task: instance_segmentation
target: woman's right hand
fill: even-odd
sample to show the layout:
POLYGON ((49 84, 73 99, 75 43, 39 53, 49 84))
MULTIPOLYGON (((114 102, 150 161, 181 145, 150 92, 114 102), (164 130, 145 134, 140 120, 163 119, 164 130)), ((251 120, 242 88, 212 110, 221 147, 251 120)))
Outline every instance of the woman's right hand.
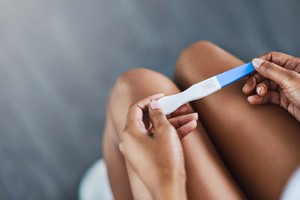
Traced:
MULTIPOLYGON (((181 200, 186 199, 186 174, 184 164, 184 157, 183 150, 181 145, 180 138, 185 136, 193 131, 197 125, 198 113, 182 115, 169 119, 168 120, 156 100, 163 96, 159 94, 144 99, 134 104, 129 108, 122 140, 119 146, 121 152, 128 163, 138 175, 152 195, 153 199, 173 199, 171 200, 179 199, 181 200)), ((177 114, 181 112, 183 107, 182 107, 177 110, 177 114)))
POLYGON ((271 52, 266 54, 252 60, 253 65, 257 72, 249 77, 246 82, 245 86, 243 88, 243 93, 250 95, 248 98, 249 103, 254 105, 270 103, 278 104, 285 109, 291 114, 300 122, 300 58, 294 57, 283 53, 275 52, 271 52), (255 95, 252 91, 256 91, 255 95))

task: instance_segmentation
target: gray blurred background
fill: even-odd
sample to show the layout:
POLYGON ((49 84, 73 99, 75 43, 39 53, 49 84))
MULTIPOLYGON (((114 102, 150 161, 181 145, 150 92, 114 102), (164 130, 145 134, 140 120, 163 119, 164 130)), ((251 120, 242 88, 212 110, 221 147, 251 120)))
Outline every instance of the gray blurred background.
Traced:
POLYGON ((296 0, 250 0, 225 0, 221 1, 213 0, 26 0, 0 0, 0 145, 0 199, 8 200, 31 199, 55 200, 76 199, 78 186, 80 179, 84 172, 93 162, 101 157, 101 138, 105 115, 105 107, 108 95, 118 75, 124 71, 136 66, 142 66, 156 70, 170 77, 179 52, 188 45, 199 40, 211 40, 246 61, 269 50, 276 50, 300 56, 300 29, 299 25, 300 13, 300 1, 296 0))

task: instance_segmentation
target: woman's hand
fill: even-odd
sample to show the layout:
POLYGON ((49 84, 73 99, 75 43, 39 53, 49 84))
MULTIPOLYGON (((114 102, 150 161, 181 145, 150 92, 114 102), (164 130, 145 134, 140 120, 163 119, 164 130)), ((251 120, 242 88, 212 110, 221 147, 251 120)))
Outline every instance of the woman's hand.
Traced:
POLYGON ((300 122, 300 59, 289 55, 277 52, 271 52, 262 56, 258 59, 256 58, 252 60, 253 65, 258 73, 251 75, 248 79, 243 89, 244 93, 253 95, 248 97, 249 103, 254 104, 259 104, 272 103, 277 104, 284 108, 291 114, 300 122), (251 94, 255 89, 256 94, 251 94))
MULTIPOLYGON (((180 137, 188 134, 196 128, 198 115, 196 114, 191 114, 179 116, 168 120, 160 108, 156 100, 163 95, 155 95, 140 101, 129 108, 126 125, 123 134, 123 139, 119 146, 125 158, 135 171, 144 183, 151 193, 154 199, 186 199, 185 183, 186 177, 182 147, 180 141, 180 137), (151 120, 149 124, 147 119, 151 120)), ((179 110, 184 110, 184 108, 180 108, 179 110)))

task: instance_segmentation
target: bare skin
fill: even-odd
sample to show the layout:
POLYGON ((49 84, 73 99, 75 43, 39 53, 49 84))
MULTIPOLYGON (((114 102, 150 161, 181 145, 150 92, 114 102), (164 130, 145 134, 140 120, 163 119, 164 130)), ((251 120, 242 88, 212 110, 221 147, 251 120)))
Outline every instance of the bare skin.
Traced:
POLYGON ((257 93, 258 94, 252 95, 248 98, 249 103, 255 105, 271 103, 279 105, 286 110, 300 122, 300 58, 277 52, 270 52, 260 57, 261 60, 255 59, 260 65, 256 65, 256 70, 260 73, 256 73, 249 78, 246 85, 242 90, 248 95, 256 89, 257 93))
POLYGON ((159 108, 159 104, 154 100, 148 105, 151 98, 146 98, 131 106, 128 112, 126 124, 123 133, 123 139, 119 146, 120 149, 126 160, 133 169, 149 191, 154 199, 175 200, 183 200, 187 199, 185 186, 186 178, 186 174, 184 166, 184 158, 182 148, 179 137, 184 133, 185 136, 196 128, 196 121, 197 117, 188 117, 189 115, 177 117, 179 123, 173 123, 167 119, 163 112, 159 108), (149 110, 149 116, 152 127, 151 129, 147 128, 144 118, 146 111, 149 110))
MULTIPOLYGON (((118 80, 112 92, 109 103, 107 115, 107 120, 104 139, 104 157, 108 168, 109 178, 115 199, 145 199, 152 199, 152 196, 138 176, 127 163, 128 176, 126 170, 124 158, 119 150, 119 144, 123 139, 122 133, 125 125, 128 108, 133 103, 151 95, 162 92, 166 95, 177 93, 180 91, 173 82, 164 76, 156 72, 145 69, 134 69, 122 75, 118 80)), ((243 195, 240 191, 221 161, 202 126, 198 123, 197 129, 192 132, 181 140, 184 153, 185 163, 185 167, 187 175, 187 191, 189 199, 218 199, 222 198, 231 199, 242 199, 243 195), (214 192, 217 187, 218 193, 214 192)), ((193 109, 188 105, 185 113, 192 113, 193 109)))
MULTIPOLYGON (((238 184, 250 199, 278 199, 286 182, 291 174, 300 164, 300 126, 299 122, 283 109, 277 106, 269 104, 262 106, 252 106, 247 101, 247 97, 242 92, 244 81, 242 80, 223 89, 201 100, 192 103, 193 108, 199 113, 199 117, 223 160, 238 184)), ((222 49, 210 43, 199 44, 195 44, 185 51, 180 59, 175 72, 176 81, 183 89, 199 81, 226 70, 244 63, 222 49), (184 70, 187 65, 190 70, 184 70)))
MULTIPOLYGON (((197 128, 181 140, 186 174, 186 192, 189 199, 245 199, 244 194, 240 191, 240 187, 249 199, 278 199, 286 182, 291 174, 300 163, 300 127, 299 122, 281 108, 273 105, 253 106, 248 103, 247 96, 242 93, 242 88, 245 81, 243 80, 203 99, 192 103, 193 109, 188 105, 186 112, 179 112, 182 117, 195 110, 199 114, 200 122, 197 128), (225 162, 226 168, 220 158, 225 162)), ((104 157, 108 167, 110 180, 115 199, 151 199, 161 195, 152 190, 162 191, 148 184, 145 177, 125 161, 118 147, 123 139, 123 130, 125 126, 127 113, 129 105, 151 95, 162 92, 167 95, 180 92, 177 86, 165 77, 153 71, 142 69, 136 69, 121 76, 117 82, 112 92, 108 108, 104 142, 104 157)), ((178 86, 182 90, 195 83, 211 76, 242 64, 240 60, 218 47, 208 42, 201 42, 191 46, 182 53, 178 61, 175 71, 175 79, 178 86)), ((251 98, 257 98, 253 92, 254 88, 263 87, 270 89, 269 85, 264 85, 266 78, 261 78, 256 83, 251 83, 251 76, 244 91, 249 94, 254 94, 248 100, 252 104, 266 103, 268 101, 251 102, 251 98)), ((268 97, 267 92, 263 92, 260 97, 268 97)), ((179 189, 178 193, 185 192, 179 189)), ((125 152, 125 158, 129 158, 125 152)))

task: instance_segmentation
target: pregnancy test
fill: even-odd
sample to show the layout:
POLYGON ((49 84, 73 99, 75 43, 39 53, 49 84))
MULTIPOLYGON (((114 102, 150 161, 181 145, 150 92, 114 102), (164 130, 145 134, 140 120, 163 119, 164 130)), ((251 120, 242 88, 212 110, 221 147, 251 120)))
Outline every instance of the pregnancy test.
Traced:
POLYGON ((173 95, 163 97, 160 99, 158 101, 164 113, 167 115, 173 112, 181 106, 191 101, 195 100, 200 99, 211 94, 240 79, 243 77, 248 75, 254 71, 254 68, 251 62, 245 64, 222 73, 217 75, 195 84, 190 87, 184 91, 180 93, 173 95))

